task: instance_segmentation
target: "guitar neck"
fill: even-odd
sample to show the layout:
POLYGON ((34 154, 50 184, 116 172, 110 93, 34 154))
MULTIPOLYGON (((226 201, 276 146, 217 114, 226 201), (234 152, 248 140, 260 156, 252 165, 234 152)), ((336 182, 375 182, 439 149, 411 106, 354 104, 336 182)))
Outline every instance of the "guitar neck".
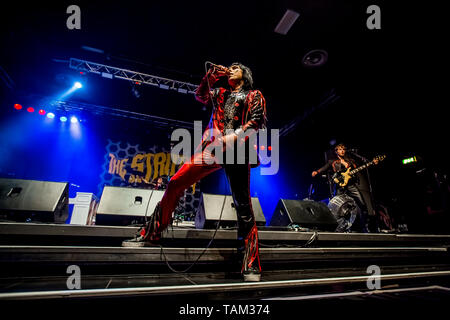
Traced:
POLYGON ((349 174, 352 175, 359 172, 359 171, 363 170, 368 167, 374 164, 374 161, 370 161, 372 162, 369 162, 357 168, 350 171, 349 174))

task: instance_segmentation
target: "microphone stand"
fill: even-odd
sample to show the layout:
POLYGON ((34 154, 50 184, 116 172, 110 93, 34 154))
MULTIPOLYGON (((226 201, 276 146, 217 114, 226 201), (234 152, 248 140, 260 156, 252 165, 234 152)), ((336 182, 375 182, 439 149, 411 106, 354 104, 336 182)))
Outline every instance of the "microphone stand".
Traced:
MULTIPOLYGON (((357 157, 363 161, 364 163, 368 163, 369 161, 368 159, 364 157, 353 151, 350 151, 351 154, 357 157)), ((369 191, 372 197, 372 186, 369 172, 368 168, 366 168, 367 178, 368 176, 369 191)))
MULTIPOLYGON (((370 199, 372 203, 373 216, 377 217, 376 216, 375 203, 375 198, 374 200, 372 185, 368 168, 366 168, 366 171, 369 188, 370 199)), ((350 153, 355 156, 362 160, 364 163, 368 163, 369 161, 368 159, 362 156, 355 152, 350 150, 350 153)), ((376 227, 378 228, 378 223, 376 223, 376 227)), ((368 214, 370 215, 369 211, 368 214)))
MULTIPOLYGON (((330 178, 329 170, 327 170, 326 174, 328 186, 329 187, 330 199, 329 197, 330 201, 334 196, 333 186, 331 176, 330 178)), ((328 163, 328 156, 326 151, 324 154, 325 159, 325 163, 328 163)))
POLYGON ((350 153, 355 156, 362 160, 365 163, 369 162, 368 159, 360 155, 354 151, 350 150, 349 149, 349 153, 350 153))

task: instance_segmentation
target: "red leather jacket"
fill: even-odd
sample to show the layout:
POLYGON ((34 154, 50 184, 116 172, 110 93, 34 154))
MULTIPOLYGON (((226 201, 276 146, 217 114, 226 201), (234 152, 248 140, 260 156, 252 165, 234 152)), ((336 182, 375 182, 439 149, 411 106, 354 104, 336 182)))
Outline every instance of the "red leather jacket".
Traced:
POLYGON ((214 107, 210 121, 203 135, 202 143, 203 147, 211 138, 210 133, 210 128, 220 131, 221 134, 224 134, 225 124, 228 128, 236 129, 241 128, 244 132, 251 128, 257 131, 262 128, 265 128, 267 120, 266 113, 266 103, 262 93, 258 90, 242 90, 237 93, 232 93, 228 90, 224 88, 218 88, 210 90, 219 78, 208 72, 204 77, 196 91, 195 97, 200 103, 214 107), (230 124, 230 115, 225 116, 225 105, 228 99, 233 99, 232 102, 234 106, 231 117, 232 119, 230 124))

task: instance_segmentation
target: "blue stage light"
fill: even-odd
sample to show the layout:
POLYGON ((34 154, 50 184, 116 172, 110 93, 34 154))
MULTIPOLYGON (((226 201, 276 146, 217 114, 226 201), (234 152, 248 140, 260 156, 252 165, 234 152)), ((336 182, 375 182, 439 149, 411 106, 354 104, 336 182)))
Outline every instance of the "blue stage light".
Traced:
POLYGON ((53 119, 55 116, 55 114, 51 112, 49 112, 48 114, 47 112, 47 117, 51 119, 53 119))
POLYGON ((83 87, 83 85, 79 82, 75 82, 74 85, 74 87, 78 89, 83 87))
POLYGON ((72 116, 70 120, 72 124, 73 123, 77 123, 78 121, 78 119, 74 116, 72 116))
POLYGON ((63 116, 61 116, 60 119, 61 122, 66 122, 67 121, 67 117, 63 116))

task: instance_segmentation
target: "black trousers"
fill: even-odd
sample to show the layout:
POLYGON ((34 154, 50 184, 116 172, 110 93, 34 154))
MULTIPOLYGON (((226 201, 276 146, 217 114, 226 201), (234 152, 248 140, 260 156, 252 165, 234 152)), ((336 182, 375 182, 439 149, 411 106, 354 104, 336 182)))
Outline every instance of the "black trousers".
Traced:
POLYGON ((349 185, 337 189, 337 195, 345 194, 350 197, 355 201, 361 212, 360 221, 361 232, 367 232, 368 230, 368 210, 360 191, 359 190, 354 183, 353 185, 349 185))
POLYGON ((171 179, 160 203, 161 208, 159 226, 155 233, 160 233, 170 224, 172 212, 175 208, 179 198, 187 188, 197 181, 217 170, 224 168, 231 189, 234 205, 237 212, 238 234, 238 239, 244 247, 243 257, 242 272, 245 272, 255 267, 261 271, 259 256, 257 229, 251 203, 250 190, 250 164, 226 164, 220 165, 216 163, 209 164, 203 161, 205 153, 205 152, 194 154, 190 162, 184 163, 183 165, 171 179))
POLYGON ((247 236, 255 224, 255 218, 251 204, 250 187, 250 164, 231 164, 227 165, 223 165, 230 187, 235 208, 237 213, 238 233, 238 239, 241 240, 247 236))

